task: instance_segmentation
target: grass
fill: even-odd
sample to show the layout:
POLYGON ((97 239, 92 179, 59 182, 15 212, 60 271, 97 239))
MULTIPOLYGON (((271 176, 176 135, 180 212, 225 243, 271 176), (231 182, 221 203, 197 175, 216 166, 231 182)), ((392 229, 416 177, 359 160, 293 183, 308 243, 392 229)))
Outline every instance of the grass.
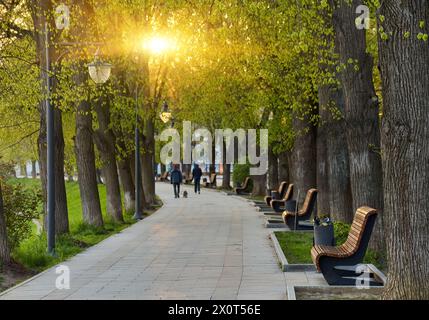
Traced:
MULTIPOLYGON (((86 248, 96 244, 110 236, 121 231, 134 223, 131 213, 124 213, 124 217, 125 223, 121 224, 112 222, 106 211, 106 190, 104 185, 99 185, 99 191, 104 223, 104 228, 97 228, 83 223, 80 194, 79 187, 77 182, 66 182, 67 203, 69 214, 70 234, 68 234, 57 237, 56 246, 56 255, 54 258, 46 253, 46 237, 45 233, 39 236, 36 232, 37 229, 35 225, 31 236, 20 244, 20 246, 13 251, 12 255, 15 261, 32 270, 41 271, 69 258, 84 250, 86 248)), ((40 180, 36 179, 14 179, 9 181, 11 183, 20 183, 29 188, 40 187, 40 180)), ((42 222, 43 217, 40 217, 40 222, 42 222)))
MULTIPOLYGON (((310 253, 313 246, 313 233, 309 232, 274 232, 287 259, 290 264, 312 264, 311 253, 310 253)), ((382 256, 370 249, 368 249, 363 263, 372 264, 381 270, 386 270, 386 265, 382 256)), ((335 236, 337 240, 337 245, 339 245, 344 241, 338 240, 344 237, 336 227, 335 232, 335 236)))
POLYGON ((312 263, 310 252, 312 247, 313 237, 313 233, 303 232, 275 232, 278 241, 287 259, 290 264, 307 264, 312 263))

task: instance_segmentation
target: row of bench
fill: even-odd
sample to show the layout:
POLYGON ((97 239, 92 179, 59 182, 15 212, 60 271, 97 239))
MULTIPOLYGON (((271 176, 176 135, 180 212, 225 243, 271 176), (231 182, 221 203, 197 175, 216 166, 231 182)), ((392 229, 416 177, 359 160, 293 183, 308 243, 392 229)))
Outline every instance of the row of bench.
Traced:
MULTIPOLYGON (((362 264, 376 220, 377 214, 377 210, 365 206, 357 209, 348 237, 345 243, 339 246, 329 246, 315 245, 311 250, 311 257, 318 271, 322 273, 329 285, 356 285, 356 277, 363 273, 357 266, 362 264)), ((309 224, 300 224, 305 221, 309 221, 316 206, 318 190, 314 189, 308 190, 302 207, 298 210, 296 201, 292 200, 294 192, 294 185, 282 182, 279 188, 275 193, 278 199, 274 199, 272 196, 266 196, 260 206, 270 207, 272 211, 265 214, 271 216, 281 216, 281 220, 292 230, 303 230, 308 229, 309 224)), ((235 190, 237 194, 243 194, 249 184, 250 178, 246 178, 242 187, 235 190)), ((371 285, 380 285, 376 282, 371 282, 371 285)))

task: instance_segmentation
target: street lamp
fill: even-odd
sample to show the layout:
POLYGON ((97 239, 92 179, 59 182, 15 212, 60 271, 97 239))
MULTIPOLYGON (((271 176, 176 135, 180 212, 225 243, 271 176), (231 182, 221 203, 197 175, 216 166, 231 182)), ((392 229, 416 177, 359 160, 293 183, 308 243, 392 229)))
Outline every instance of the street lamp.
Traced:
MULTIPOLYGON (((54 117, 54 111, 50 102, 51 94, 51 79, 49 47, 49 40, 48 21, 45 24, 45 35, 46 83, 47 96, 45 101, 46 105, 47 146, 47 250, 50 255, 55 255, 55 196, 56 192, 55 185, 55 132, 54 126, 55 122, 54 117)), ((111 65, 103 62, 98 57, 98 51, 95 60, 88 67, 89 74, 95 83, 100 84, 104 83, 109 79, 111 72, 111 65)), ((58 57, 56 64, 65 55, 63 54, 58 57)), ((72 43, 67 45, 86 44, 84 43, 72 43)))
POLYGON ((112 65, 104 62, 99 58, 98 51, 97 51, 94 61, 88 65, 88 68, 89 74, 92 80, 97 84, 104 84, 110 77, 111 73, 112 65))
POLYGON ((165 124, 171 120, 172 116, 171 111, 170 113, 169 107, 167 102, 164 102, 163 107, 163 109, 160 115, 161 120, 165 123, 165 124))

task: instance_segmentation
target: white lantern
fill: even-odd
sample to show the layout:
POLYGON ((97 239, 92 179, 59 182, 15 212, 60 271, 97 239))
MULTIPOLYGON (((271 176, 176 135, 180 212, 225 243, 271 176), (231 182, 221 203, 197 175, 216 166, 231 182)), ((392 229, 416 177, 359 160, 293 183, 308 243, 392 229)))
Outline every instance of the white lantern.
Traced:
POLYGON ((172 116, 171 112, 169 111, 169 107, 166 101, 163 106, 163 110, 160 116, 161 120, 165 123, 169 122, 171 120, 172 116))
POLYGON ((97 84, 103 84, 108 81, 109 77, 110 78, 112 66, 111 64, 103 62, 96 57, 96 59, 92 63, 88 65, 88 69, 91 79, 97 84))

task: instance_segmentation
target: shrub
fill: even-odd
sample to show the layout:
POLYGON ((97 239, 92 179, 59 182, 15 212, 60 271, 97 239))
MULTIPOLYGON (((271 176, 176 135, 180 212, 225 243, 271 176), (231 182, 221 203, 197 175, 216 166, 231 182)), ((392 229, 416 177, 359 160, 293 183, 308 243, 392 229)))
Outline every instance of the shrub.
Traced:
POLYGON ((341 222, 334 222, 335 237, 336 241, 336 245, 340 245, 344 243, 347 239, 351 226, 351 225, 341 222))
MULTIPOLYGON (((244 182, 245 178, 249 176, 250 172, 250 165, 248 164, 236 164, 235 166, 234 164, 233 175, 233 179, 234 185, 242 184, 244 182)), ((250 185, 249 188, 251 187, 250 185)))
POLYGON ((31 235, 32 229, 32 219, 38 218, 41 212, 42 195, 40 190, 27 189, 21 184, 13 184, 11 185, 6 183, 2 185, 3 191, 4 212, 5 214, 8 237, 11 250, 19 246, 20 243, 31 235))

